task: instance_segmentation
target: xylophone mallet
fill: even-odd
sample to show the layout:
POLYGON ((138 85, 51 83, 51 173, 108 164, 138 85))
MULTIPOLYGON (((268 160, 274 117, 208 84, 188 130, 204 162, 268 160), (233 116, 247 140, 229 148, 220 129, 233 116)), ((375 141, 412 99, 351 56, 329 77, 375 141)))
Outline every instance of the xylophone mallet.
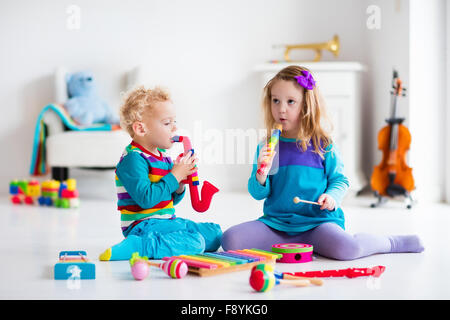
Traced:
POLYGON ((281 273, 280 276, 281 279, 292 280, 308 280, 313 284, 319 286, 323 285, 323 281, 322 279, 306 277, 291 275, 292 274, 281 273))
POLYGON ((300 202, 309 204, 320 205, 318 202, 315 202, 301 199, 297 196, 293 198, 293 202, 296 204, 300 203, 300 202))

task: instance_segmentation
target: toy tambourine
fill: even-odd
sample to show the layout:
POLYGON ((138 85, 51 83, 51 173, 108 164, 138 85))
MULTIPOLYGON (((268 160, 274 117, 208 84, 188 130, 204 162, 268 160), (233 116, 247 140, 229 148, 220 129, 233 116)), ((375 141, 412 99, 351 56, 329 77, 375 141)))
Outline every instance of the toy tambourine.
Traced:
POLYGON ((285 243, 283 244, 276 244, 272 246, 272 251, 278 253, 282 254, 283 257, 277 260, 277 262, 286 263, 303 263, 312 261, 313 246, 308 244, 294 243, 285 243))

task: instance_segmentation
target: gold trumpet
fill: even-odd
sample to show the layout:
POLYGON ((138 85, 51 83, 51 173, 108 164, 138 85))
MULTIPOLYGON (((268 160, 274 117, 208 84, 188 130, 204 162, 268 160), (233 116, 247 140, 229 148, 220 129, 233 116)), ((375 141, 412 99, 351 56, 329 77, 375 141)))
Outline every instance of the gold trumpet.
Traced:
POLYGON ((334 35, 333 39, 327 42, 321 43, 304 44, 292 45, 283 45, 285 48, 284 57, 285 61, 292 61, 289 56, 290 51, 296 49, 313 49, 316 53, 315 57, 313 61, 316 62, 321 60, 322 54, 322 50, 327 50, 333 53, 336 58, 339 54, 340 47, 339 38, 337 35, 334 35))

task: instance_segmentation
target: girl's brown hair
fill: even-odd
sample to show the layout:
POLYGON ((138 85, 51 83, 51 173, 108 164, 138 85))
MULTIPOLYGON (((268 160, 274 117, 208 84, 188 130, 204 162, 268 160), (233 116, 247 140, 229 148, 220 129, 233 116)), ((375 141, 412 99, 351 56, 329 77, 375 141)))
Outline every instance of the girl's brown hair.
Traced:
POLYGON ((332 144, 331 131, 332 125, 326 113, 325 103, 316 85, 312 90, 307 90, 298 84, 295 76, 301 76, 303 71, 311 72, 306 68, 298 66, 288 66, 277 73, 264 87, 262 105, 264 116, 265 126, 267 130, 267 138, 270 138, 271 132, 274 127, 275 123, 271 110, 271 104, 272 100, 271 91, 273 84, 280 80, 290 81, 294 82, 303 93, 303 105, 300 112, 300 129, 297 135, 297 144, 306 152, 307 146, 311 141, 314 148, 314 152, 320 155, 322 159, 326 148, 332 144), (328 125, 328 129, 324 128, 328 125))

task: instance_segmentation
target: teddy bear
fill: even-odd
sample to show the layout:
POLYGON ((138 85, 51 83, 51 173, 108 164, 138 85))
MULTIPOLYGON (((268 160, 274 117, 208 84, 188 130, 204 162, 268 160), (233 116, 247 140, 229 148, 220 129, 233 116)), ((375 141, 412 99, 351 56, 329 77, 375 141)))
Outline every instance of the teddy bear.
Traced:
POLYGON ((64 105, 71 117, 81 125, 91 125, 95 123, 119 124, 119 119, 117 115, 113 113, 108 104, 99 97, 97 93, 96 83, 92 73, 88 71, 83 71, 66 75, 66 80, 69 99, 64 105))

